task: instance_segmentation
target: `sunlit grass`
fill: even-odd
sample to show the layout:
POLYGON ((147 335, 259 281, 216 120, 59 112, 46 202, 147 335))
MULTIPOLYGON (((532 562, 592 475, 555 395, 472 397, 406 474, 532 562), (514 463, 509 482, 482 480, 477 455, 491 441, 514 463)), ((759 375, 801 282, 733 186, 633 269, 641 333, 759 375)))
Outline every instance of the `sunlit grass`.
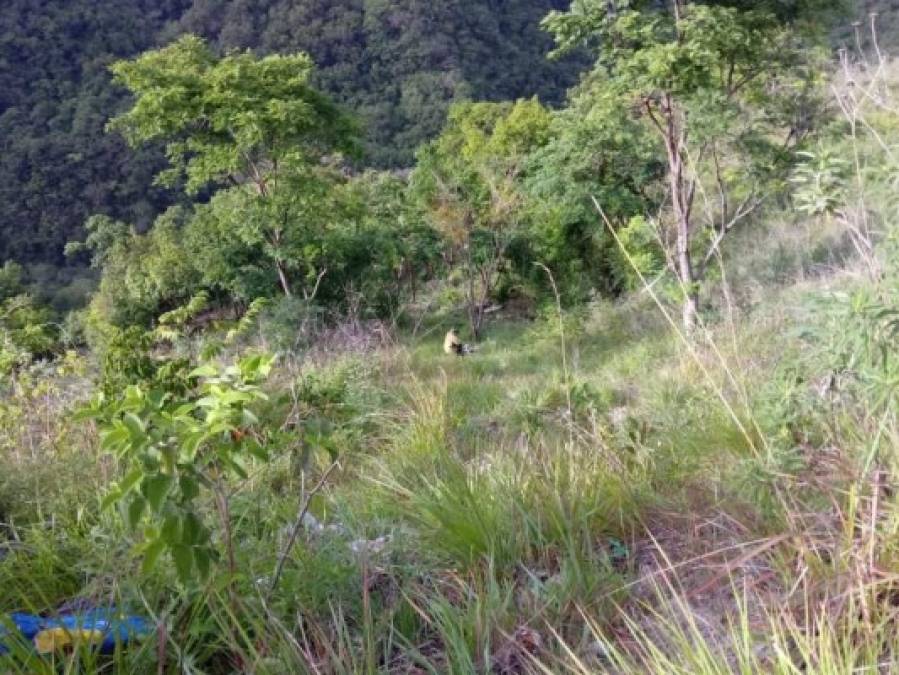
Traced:
MULTIPOLYGON (((798 349, 797 317, 789 310, 801 293, 786 291, 784 304, 722 324, 689 349, 672 337, 644 304, 604 304, 565 317, 566 361, 562 363, 558 325, 552 321, 493 323, 471 358, 443 355, 439 330, 366 356, 336 360, 279 375, 274 387, 316 387, 345 450, 340 473, 310 509, 321 529, 308 528, 291 556, 276 597, 263 593, 296 508, 299 485, 292 458, 281 457, 235 488, 233 500, 239 569, 237 601, 219 579, 200 589, 180 588, 166 564, 144 575, 115 513, 98 513, 101 473, 94 473, 96 489, 74 479, 87 466, 112 468, 108 459, 91 447, 77 457, 47 449, 40 466, 52 480, 7 477, 0 499, 12 500, 11 545, 0 561, 0 609, 50 612, 73 597, 115 602, 157 620, 162 636, 105 661, 94 655, 75 655, 66 672, 157 672, 159 655, 185 672, 335 673, 422 672, 660 672, 846 672, 893 658, 886 642, 891 618, 883 606, 884 579, 864 577, 857 566, 870 546, 853 534, 870 514, 870 489, 837 468, 863 450, 864 436, 848 417, 831 429, 825 416, 801 418, 829 449, 819 459, 795 447, 795 396, 809 389, 780 359, 798 349), (738 581, 742 568, 762 565, 775 589, 761 605, 738 581), (721 611, 711 634, 691 594, 711 580, 721 611), (866 597, 867 610, 858 612, 836 601, 842 594, 856 604, 866 597), (657 536, 667 556, 648 557, 657 536), (814 520, 836 506, 838 518, 814 520), (683 572, 714 569, 701 577, 683 572)), ((864 569, 895 569, 888 533, 896 528, 891 517, 877 516, 877 564, 864 569)), ((47 665, 18 653, 12 672, 39 672, 47 665)), ((881 501, 879 515, 893 512, 881 501)))

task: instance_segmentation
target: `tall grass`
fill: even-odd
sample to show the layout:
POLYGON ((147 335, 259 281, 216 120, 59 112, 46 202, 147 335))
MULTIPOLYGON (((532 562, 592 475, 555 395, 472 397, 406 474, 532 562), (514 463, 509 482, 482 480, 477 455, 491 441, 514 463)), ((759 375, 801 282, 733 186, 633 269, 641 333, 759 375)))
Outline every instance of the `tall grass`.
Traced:
POLYGON ((735 272, 718 281, 740 287, 780 249, 794 260, 747 294, 730 293, 710 316, 702 340, 680 341, 646 294, 566 312, 557 304, 543 321, 495 324, 473 358, 445 357, 433 333, 310 363, 287 358, 265 415, 324 435, 341 450, 341 468, 312 501, 295 546, 287 547, 303 486, 298 471, 314 482, 328 466, 294 449, 231 486, 238 578, 182 587, 168 566, 142 572, 134 556, 135 539, 114 515, 99 511, 99 496, 117 471, 92 434, 70 416, 85 391, 78 374, 41 375, 4 392, 0 407, 0 609, 52 614, 74 600, 148 615, 157 627, 154 637, 105 658, 85 650, 44 660, 19 643, 0 662, 2 672, 219 673, 829 673, 890 672, 898 666, 894 643, 899 587, 899 471, 894 348, 899 302, 891 249, 896 206, 883 181, 892 166, 887 131, 899 127, 888 61, 843 64, 870 94, 852 98, 853 133, 825 139, 868 165, 853 170, 838 196, 845 209, 804 219, 804 236, 771 236, 753 255, 739 239, 723 260, 735 272), (844 236, 869 236, 877 259, 843 250, 844 236), (276 594, 267 594, 282 551, 288 551, 276 594), (818 259, 842 266, 808 273, 818 259))

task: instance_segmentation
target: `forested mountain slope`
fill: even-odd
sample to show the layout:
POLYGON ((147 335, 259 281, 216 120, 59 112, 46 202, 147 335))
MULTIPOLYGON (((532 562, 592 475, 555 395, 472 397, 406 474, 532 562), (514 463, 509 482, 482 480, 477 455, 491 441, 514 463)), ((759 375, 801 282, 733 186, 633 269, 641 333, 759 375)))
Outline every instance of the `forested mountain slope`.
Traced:
POLYGON ((164 22, 186 10, 186 0, 78 0, 70 2, 23 0, 7 0, 0 4, 0 260, 11 258, 28 261, 60 262, 63 245, 90 213, 100 212, 147 224, 164 201, 163 195, 150 187, 157 164, 149 153, 130 153, 120 139, 103 133, 108 116, 122 103, 122 93, 112 86, 107 67, 115 59, 150 48, 164 22))
POLYGON ((249 47, 261 53, 309 51, 319 67, 319 84, 362 118, 368 130, 368 158, 378 165, 409 165, 415 147, 440 129, 448 101, 461 97, 499 100, 538 94, 545 100, 559 101, 579 70, 571 62, 553 63, 544 57, 551 47, 550 37, 539 29, 539 21, 552 9, 568 6, 567 0, 355 0, 195 0, 178 25, 178 30, 213 38, 220 48, 249 47))
POLYGON ((115 59, 130 56, 189 31, 208 38, 220 49, 251 48, 262 53, 308 51, 319 65, 318 84, 359 117, 366 131, 366 161, 381 166, 408 166, 416 146, 439 131, 449 101, 461 97, 505 99, 536 94, 549 101, 559 101, 579 70, 571 62, 551 63, 544 57, 551 43, 537 25, 549 10, 567 5, 566 0, 166 0, 73 0, 69 2, 9 0, 0 4, 0 259, 61 263, 64 242, 80 235, 80 227, 89 214, 103 213, 145 226, 171 197, 151 184, 160 160, 153 151, 127 153, 121 140, 104 132, 105 121, 124 104, 124 93, 112 85, 106 66, 115 59))

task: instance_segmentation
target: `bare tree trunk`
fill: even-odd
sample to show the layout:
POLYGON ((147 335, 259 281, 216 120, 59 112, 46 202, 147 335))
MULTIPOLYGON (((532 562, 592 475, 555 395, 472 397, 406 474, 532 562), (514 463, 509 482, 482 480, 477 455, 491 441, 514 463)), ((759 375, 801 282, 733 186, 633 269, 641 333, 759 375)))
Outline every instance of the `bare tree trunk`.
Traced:
POLYGON ((698 322, 698 317, 699 297, 695 287, 685 291, 682 308, 682 320, 685 332, 689 335, 694 332, 698 322))
POLYGON ((478 341, 480 337, 480 330, 481 324, 479 308, 479 295, 476 289, 476 277, 478 273, 475 268, 470 233, 465 244, 466 268, 466 273, 468 285, 467 296, 466 300, 469 323, 472 333, 473 340, 478 341))
POLYGON ((286 270, 283 261, 277 259, 276 263, 276 267, 281 287, 286 297, 291 297, 292 294, 289 282, 286 274, 286 270))
POLYGON ((469 307, 468 311, 469 317, 469 323, 472 333, 472 338, 476 343, 480 338, 480 319, 478 310, 474 302, 469 302, 469 307))
POLYGON ((468 286, 467 311, 473 339, 478 342, 480 334, 481 323, 478 298, 475 287, 476 283, 475 279, 476 271, 471 267, 468 268, 468 286))
POLYGON ((682 309, 683 327, 687 334, 691 334, 697 325, 699 300, 698 295, 697 282, 690 251, 690 224, 689 212, 682 201, 683 193, 681 192, 672 198, 675 205, 675 216, 677 220, 676 253, 677 272, 684 296, 682 309))
POLYGON ((669 185, 676 228, 675 260, 677 273, 684 295, 682 307, 682 319, 685 332, 690 335, 695 328, 698 320, 698 309, 699 303, 697 281, 690 250, 690 239, 692 226, 691 217, 693 194, 692 184, 685 179, 682 149, 682 130, 676 118, 673 103, 670 96, 666 96, 664 112, 665 116, 664 138, 668 162, 669 185))

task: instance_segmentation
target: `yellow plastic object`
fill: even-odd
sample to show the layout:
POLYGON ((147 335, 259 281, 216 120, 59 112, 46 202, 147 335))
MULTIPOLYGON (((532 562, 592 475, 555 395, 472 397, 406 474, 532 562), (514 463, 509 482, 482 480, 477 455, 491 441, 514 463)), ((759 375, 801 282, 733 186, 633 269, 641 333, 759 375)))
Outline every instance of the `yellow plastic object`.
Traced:
POLYGON ((48 654, 81 645, 92 644, 102 644, 104 636, 103 632, 99 630, 71 630, 61 627, 54 627, 42 631, 36 634, 34 638, 35 648, 39 654, 48 654))

